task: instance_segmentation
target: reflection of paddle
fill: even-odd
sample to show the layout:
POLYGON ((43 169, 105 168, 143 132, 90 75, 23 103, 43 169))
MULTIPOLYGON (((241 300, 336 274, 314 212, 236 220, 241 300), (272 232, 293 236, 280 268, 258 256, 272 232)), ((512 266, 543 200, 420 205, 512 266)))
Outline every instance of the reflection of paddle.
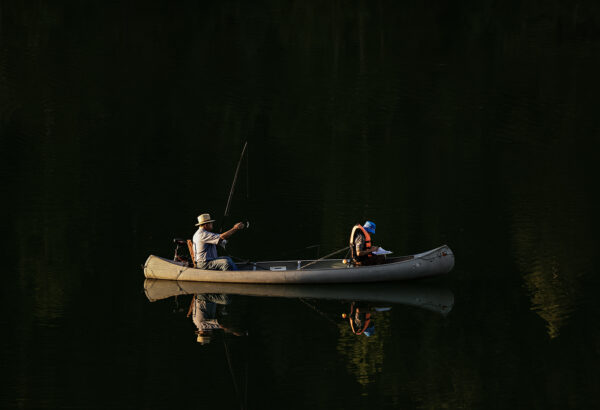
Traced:
POLYGON ((298 298, 299 302, 300 301, 313 310, 318 314, 327 320, 335 325, 337 325, 337 323, 326 315, 313 305, 312 305, 302 298, 298 298))

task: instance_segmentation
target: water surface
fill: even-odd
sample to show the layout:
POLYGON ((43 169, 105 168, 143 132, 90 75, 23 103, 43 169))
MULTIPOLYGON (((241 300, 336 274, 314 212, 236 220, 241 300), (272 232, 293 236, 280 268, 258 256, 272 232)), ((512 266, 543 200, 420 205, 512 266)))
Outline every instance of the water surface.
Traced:
POLYGON ((600 128, 595 101, 599 90, 598 8, 591 2, 559 5, 525 3, 399 4, 392 2, 264 2, 257 6, 238 2, 147 2, 140 4, 4 2, 0 6, 0 140, 6 264, 3 289, 2 408, 164 408, 168 407, 275 408, 590 408, 598 404, 598 265, 595 259, 598 193, 596 181, 600 128), (377 223, 375 242, 403 256, 448 243, 457 259, 450 276, 406 285, 433 288, 453 295, 453 307, 445 314, 393 301, 374 313, 375 333, 356 335, 341 317, 353 300, 235 295, 219 320, 249 335, 222 334, 206 345, 197 344, 194 324, 187 315, 191 294, 149 302, 140 266, 151 253, 171 258, 173 237, 191 238, 198 213, 212 213, 225 228, 240 220, 251 220, 251 228, 235 235, 227 251, 233 256, 254 259, 312 258, 343 247, 353 224, 370 219, 377 223), (243 142, 250 143, 227 219, 222 217, 243 142))

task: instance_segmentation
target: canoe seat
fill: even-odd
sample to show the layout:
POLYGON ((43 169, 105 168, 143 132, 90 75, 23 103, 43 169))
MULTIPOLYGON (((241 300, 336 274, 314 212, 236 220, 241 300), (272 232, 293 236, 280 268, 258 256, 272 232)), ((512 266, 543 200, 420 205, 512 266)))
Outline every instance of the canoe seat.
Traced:
POLYGON ((194 248, 192 240, 187 239, 187 244, 192 263, 194 268, 196 267, 195 256, 194 248))
POLYGON ((196 267, 194 251, 193 244, 192 240, 178 238, 174 238, 173 241, 176 245, 174 259, 174 261, 183 262, 190 266, 196 267), (181 247, 187 246, 188 254, 185 254, 185 252, 182 252, 181 247))

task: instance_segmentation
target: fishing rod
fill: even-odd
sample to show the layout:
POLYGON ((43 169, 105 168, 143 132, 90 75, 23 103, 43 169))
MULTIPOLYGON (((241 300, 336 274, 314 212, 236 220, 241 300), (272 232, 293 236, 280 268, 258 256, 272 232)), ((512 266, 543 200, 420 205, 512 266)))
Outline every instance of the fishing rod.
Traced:
MULTIPOLYGON (((223 226, 223 222, 225 217, 229 216, 229 211, 231 202, 234 192, 239 172, 242 161, 247 148, 247 140, 245 143, 237 165, 230 191, 223 218, 221 223, 223 226)), ((247 221, 246 223, 247 227, 249 224, 247 221)), ((222 231, 222 225, 221 228, 222 231)))

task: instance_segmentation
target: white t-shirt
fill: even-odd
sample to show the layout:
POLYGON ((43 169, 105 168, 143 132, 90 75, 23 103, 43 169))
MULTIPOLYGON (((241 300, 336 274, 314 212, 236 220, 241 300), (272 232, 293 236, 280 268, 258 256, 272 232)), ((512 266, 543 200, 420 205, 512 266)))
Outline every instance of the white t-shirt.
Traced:
POLYGON ((211 330, 212 329, 217 329, 221 327, 216 318, 216 303, 212 302, 208 302, 199 298, 195 296, 194 299, 193 315, 192 316, 194 322, 199 331, 211 330))
POLYGON ((196 231, 193 237, 194 250, 196 263, 201 262, 209 261, 217 258, 218 256, 216 246, 219 242, 220 238, 220 235, 212 232, 207 231, 201 227, 196 231))

